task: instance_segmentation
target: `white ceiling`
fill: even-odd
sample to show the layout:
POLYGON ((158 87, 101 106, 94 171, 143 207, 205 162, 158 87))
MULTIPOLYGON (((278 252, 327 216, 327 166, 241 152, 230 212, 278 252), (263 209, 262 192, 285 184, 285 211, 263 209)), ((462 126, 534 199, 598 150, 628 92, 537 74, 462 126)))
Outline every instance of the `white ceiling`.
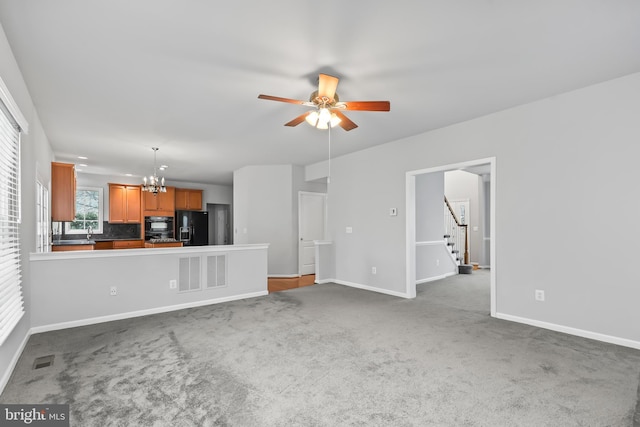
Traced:
POLYGON ((88 156, 86 172, 143 175, 153 171, 153 146, 159 147, 158 162, 171 166, 163 173, 167 179, 208 183, 231 184, 233 170, 249 164, 308 164, 327 159, 328 134, 304 123, 293 129, 282 125, 305 111, 306 107, 256 99, 259 93, 305 100, 315 88, 318 71, 339 76, 340 100, 390 100, 391 112, 351 112, 347 114, 360 127, 347 133, 338 127, 331 132, 331 151, 336 156, 438 128, 546 97, 640 71, 640 0, 430 0, 420 1, 328 0, 317 2, 299 0, 245 1, 165 0, 0 0, 0 19, 58 161, 80 162, 76 156, 88 156))

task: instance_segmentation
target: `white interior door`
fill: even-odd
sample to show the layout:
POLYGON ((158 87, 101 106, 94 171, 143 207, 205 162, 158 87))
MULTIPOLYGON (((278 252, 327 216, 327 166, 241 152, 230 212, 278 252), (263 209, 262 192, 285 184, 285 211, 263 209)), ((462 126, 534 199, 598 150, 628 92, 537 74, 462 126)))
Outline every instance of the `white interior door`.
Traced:
POLYGON ((314 240, 321 240, 325 239, 326 198, 326 193, 299 192, 299 275, 315 274, 315 249, 314 240))

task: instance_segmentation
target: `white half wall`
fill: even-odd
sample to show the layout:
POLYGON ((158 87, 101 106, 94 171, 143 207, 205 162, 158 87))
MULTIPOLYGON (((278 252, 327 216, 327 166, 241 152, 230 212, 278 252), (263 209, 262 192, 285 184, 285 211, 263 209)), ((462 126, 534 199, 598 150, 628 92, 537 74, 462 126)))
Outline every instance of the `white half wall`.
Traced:
POLYGON ((232 246, 209 246, 182 248, 138 249, 103 251, 57 252, 31 255, 33 297, 31 317, 32 328, 38 332, 102 322, 248 297, 267 295, 267 245, 232 246), (181 292, 170 288, 169 280, 179 280, 179 261, 185 257, 205 257, 211 255, 226 255, 226 286, 181 292), (111 286, 117 286, 117 296, 110 295, 111 286))

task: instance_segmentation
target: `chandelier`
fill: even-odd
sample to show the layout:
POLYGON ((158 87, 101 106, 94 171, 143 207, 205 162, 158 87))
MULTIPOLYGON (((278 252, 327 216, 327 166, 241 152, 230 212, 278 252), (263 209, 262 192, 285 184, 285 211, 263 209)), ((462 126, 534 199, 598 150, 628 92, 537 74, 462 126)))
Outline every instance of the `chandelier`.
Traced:
POLYGON ((156 159, 157 151, 160 149, 156 147, 151 147, 154 152, 154 170, 153 175, 148 178, 145 176, 143 179, 142 191, 150 192, 155 195, 159 192, 166 192, 165 181, 164 177, 160 178, 157 177, 156 159))

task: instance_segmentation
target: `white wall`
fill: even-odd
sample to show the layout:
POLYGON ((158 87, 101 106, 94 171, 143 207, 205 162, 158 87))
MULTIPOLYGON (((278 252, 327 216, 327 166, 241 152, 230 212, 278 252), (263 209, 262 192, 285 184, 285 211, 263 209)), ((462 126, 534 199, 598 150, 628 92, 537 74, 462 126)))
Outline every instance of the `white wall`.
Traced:
POLYGON ((293 218, 292 185, 292 167, 288 165, 270 165, 268 166, 248 166, 234 172, 234 240, 236 244, 259 243, 269 243, 269 254, 268 271, 269 275, 285 275, 295 272, 290 268, 298 255, 292 246, 293 232, 292 222, 293 218))
POLYGON ((4 387, 12 368, 15 363, 31 327, 32 303, 32 281, 28 253, 35 251, 36 245, 36 177, 40 178, 45 186, 50 184, 50 162, 54 159, 52 150, 43 129, 27 88, 8 43, 4 32, 0 26, 0 76, 29 125, 29 133, 22 135, 21 142, 22 223, 20 227, 23 294, 26 313, 12 333, 0 348, 0 391, 4 387))
POLYGON ((416 279, 418 283, 425 282, 457 273, 457 265, 453 260, 444 238, 444 203, 443 196, 445 188, 445 172, 434 172, 417 176, 415 182, 416 202, 415 200, 416 220, 416 279))
POLYGON ((293 276, 298 274, 298 191, 314 191, 321 192, 326 189, 326 184, 306 182, 304 167, 291 165, 267 165, 263 166, 247 166, 234 172, 234 242, 239 244, 252 243, 269 243, 269 276, 293 276))
POLYGON ((611 236, 611 208, 623 200, 633 213, 639 210, 640 202, 629 186, 640 181, 640 169, 637 164, 640 153, 640 72, 631 75, 423 134, 333 159, 329 210, 330 230, 335 249, 337 279, 392 292, 405 292, 405 218, 402 210, 397 218, 388 216, 388 208, 405 206, 405 176, 407 172, 491 157, 496 157, 496 231, 496 259, 490 261, 497 272, 497 313, 502 316, 560 326, 640 343, 640 312, 637 308, 640 292, 637 282, 637 251, 617 248, 635 248, 638 238, 637 227, 611 236), (534 301, 534 289, 546 290, 546 303, 534 301), (371 275, 371 265, 377 266, 378 275, 371 275), (345 226, 353 226, 353 234, 345 233, 345 226), (566 223, 561 220, 563 212, 567 213, 566 223))

